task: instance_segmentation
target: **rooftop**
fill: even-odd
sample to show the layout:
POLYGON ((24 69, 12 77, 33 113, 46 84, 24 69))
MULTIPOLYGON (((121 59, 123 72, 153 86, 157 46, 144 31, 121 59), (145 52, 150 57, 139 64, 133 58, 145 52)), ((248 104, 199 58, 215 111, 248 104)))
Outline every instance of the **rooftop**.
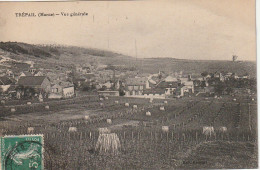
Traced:
POLYGON ((46 78, 47 80, 47 77, 45 76, 23 76, 25 77, 21 77, 18 81, 18 85, 27 86, 34 86, 41 85, 46 78))
POLYGON ((129 78, 126 80, 126 84, 129 85, 145 85, 147 80, 147 78, 143 77, 139 77, 141 78, 129 78))

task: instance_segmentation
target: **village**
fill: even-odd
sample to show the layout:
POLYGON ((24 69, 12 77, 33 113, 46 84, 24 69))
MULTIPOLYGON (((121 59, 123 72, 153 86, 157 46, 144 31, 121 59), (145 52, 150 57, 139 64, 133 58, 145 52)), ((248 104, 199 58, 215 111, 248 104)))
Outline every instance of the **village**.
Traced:
POLYGON ((177 72, 168 72, 160 71, 154 74, 141 73, 137 70, 118 71, 118 67, 111 65, 92 65, 90 64, 76 65, 70 70, 67 68, 58 67, 51 69, 46 69, 41 67, 32 61, 20 62, 7 60, 1 64, 12 65, 7 69, 0 70, 1 104, 3 104, 7 101, 18 100, 32 100, 36 102, 42 102, 46 100, 56 100, 76 97, 81 95, 94 94, 101 96, 120 96, 129 97, 159 99, 176 98, 196 96, 200 96, 220 98, 223 95, 246 94, 254 94, 256 90, 254 88, 256 81, 247 74, 241 75, 229 72, 217 72, 211 73, 205 72, 199 73, 187 74, 183 71, 177 72))
MULTIPOLYGON (((237 167, 251 167, 255 165, 255 150, 257 119, 256 78, 244 72, 240 74, 221 70, 212 72, 208 70, 200 72, 193 72, 185 70, 179 71, 170 71, 160 70, 153 73, 144 71, 132 66, 128 67, 116 64, 104 64, 92 62, 86 63, 75 63, 67 64, 53 63, 43 64, 34 60, 17 60, 1 55, 0 62, 0 108, 1 114, 0 135, 27 134, 43 134, 46 147, 45 164, 46 168, 63 169, 101 169, 107 167, 114 169, 128 169, 134 167, 138 169, 192 168, 190 162, 202 162, 202 164, 196 164, 196 168, 221 167, 222 154, 232 158, 235 154, 236 160, 226 159, 226 164, 237 167), (241 153, 251 155, 247 160, 241 160, 239 156, 241 153), (230 152, 227 148, 235 148, 236 153, 230 152), (210 152, 213 157, 204 157, 210 152), (212 160, 214 156, 218 160, 212 160)), ((234 65, 240 65, 235 61, 227 61, 234 65)))

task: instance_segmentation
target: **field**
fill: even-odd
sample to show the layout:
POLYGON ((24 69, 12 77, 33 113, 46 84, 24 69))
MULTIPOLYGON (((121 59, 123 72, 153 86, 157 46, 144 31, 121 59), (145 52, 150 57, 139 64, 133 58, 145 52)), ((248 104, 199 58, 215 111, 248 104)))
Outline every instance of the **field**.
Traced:
POLYGON ((45 152, 45 165, 46 169, 105 169, 149 169, 190 168, 192 167, 201 168, 257 168, 257 140, 256 136, 257 126, 257 109, 255 101, 249 101, 247 97, 242 97, 236 96, 237 100, 233 101, 231 97, 224 97, 221 99, 210 98, 190 97, 179 99, 167 99, 167 103, 162 100, 155 100, 151 103, 146 99, 115 97, 110 97, 101 101, 97 96, 84 96, 73 99, 53 102, 49 102, 11 107, 13 106, 1 106, 1 122, 0 127, 3 135, 14 134, 27 134, 28 127, 34 127, 33 134, 44 134, 45 152), (97 152, 95 148, 99 135, 98 128, 110 128, 119 138, 121 146, 119 150, 118 154, 104 153, 97 152), (207 136, 201 133, 204 126, 213 126, 216 132, 211 136, 207 136), (228 130, 224 133, 218 130, 219 128, 225 126, 228 130), (77 131, 69 132, 69 127, 76 127, 77 131), (162 126, 169 126, 168 130, 162 130, 162 126), (107 119, 111 119, 113 123, 107 123, 107 119), (130 103, 129 107, 125 107, 125 103, 130 103), (16 109, 13 113, 10 108, 16 109), (151 115, 145 115, 149 111, 151 115), (163 111, 158 108, 164 107, 163 111), (137 104, 137 108, 132 107, 137 104), (45 106, 49 106, 48 110, 45 106), (88 115, 88 119, 84 118, 88 115))

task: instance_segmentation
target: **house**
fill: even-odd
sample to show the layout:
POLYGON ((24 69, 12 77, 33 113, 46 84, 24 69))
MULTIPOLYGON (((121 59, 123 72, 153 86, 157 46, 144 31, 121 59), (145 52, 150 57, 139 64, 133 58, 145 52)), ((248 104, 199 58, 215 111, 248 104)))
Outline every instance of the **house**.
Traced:
POLYGON ((43 73, 41 71, 37 70, 34 72, 34 76, 43 76, 43 73))
POLYGON ((43 92, 48 93, 51 91, 51 84, 49 79, 45 76, 22 76, 24 77, 20 77, 17 84, 18 86, 29 87, 34 89, 39 92, 43 92))
POLYGON ((182 84, 189 81, 191 80, 187 77, 180 77, 179 80, 180 83, 182 84))
POLYGON ((48 97, 49 98, 53 98, 51 99, 57 98, 55 99, 59 98, 58 99, 62 98, 63 94, 62 96, 62 86, 58 84, 55 84, 51 86, 51 91, 48 97))
POLYGON ((183 85, 184 94, 186 92, 190 93, 194 93, 194 85, 193 81, 186 81, 183 83, 184 87, 183 85))
POLYGON ((37 70, 38 71, 32 72, 27 71, 21 72, 21 75, 20 73, 19 78, 25 76, 43 76, 43 73, 41 71, 37 70))
POLYGON ((19 79, 20 77, 29 76, 33 76, 33 74, 32 73, 28 71, 23 71, 25 72, 21 72, 20 76, 19 74, 19 79))
POLYGON ((0 78, 0 92, 4 92, 8 91, 9 88, 13 85, 14 85, 14 81, 15 83, 14 79, 11 78, 7 76, 3 76, 1 77, 0 78))
POLYGON ((12 70, 8 69, 6 71, 6 75, 10 77, 14 78, 14 74, 12 70))
POLYGON ((66 98, 70 98, 74 96, 75 94, 74 87, 72 84, 71 86, 67 86, 63 87, 63 97, 66 98))
POLYGON ((143 95, 144 88, 145 90, 146 88, 148 79, 144 77, 138 77, 134 78, 129 78, 126 80, 125 87, 125 96, 134 96, 143 95))
POLYGON ((157 88, 165 90, 164 91, 166 96, 170 96, 175 94, 174 93, 177 88, 180 84, 181 83, 179 83, 175 81, 176 82, 170 82, 163 81, 159 82, 156 86, 157 88))
POLYGON ((60 81, 58 82, 57 82, 51 86, 51 91, 49 97, 50 98, 69 98, 74 96, 75 95, 75 91, 74 86, 73 84, 69 82, 60 81))
POLYGON ((166 96, 165 91, 165 90, 161 88, 155 88, 151 89, 145 89, 143 92, 145 98, 158 98, 165 99, 166 96))
POLYGON ((224 75, 223 77, 222 73, 216 73, 218 72, 214 73, 214 78, 217 78, 219 81, 224 82, 225 80, 224 75))
POLYGON ((27 70, 32 74, 33 74, 38 70, 34 67, 31 67, 27 70))
POLYGON ((175 78, 171 76, 167 76, 164 80, 166 82, 177 82, 178 81, 177 78, 175 78))

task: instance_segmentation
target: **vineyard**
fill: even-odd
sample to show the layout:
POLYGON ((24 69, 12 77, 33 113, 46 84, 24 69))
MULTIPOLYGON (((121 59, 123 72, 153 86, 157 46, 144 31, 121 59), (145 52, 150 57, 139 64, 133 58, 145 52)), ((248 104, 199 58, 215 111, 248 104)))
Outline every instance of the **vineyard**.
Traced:
POLYGON ((48 102, 36 104, 19 106, 15 107, 15 111, 11 111, 11 107, 2 107, 3 111, 2 117, 1 128, 3 135, 25 134, 29 133, 38 134, 44 134, 45 152, 45 169, 104 169, 105 166, 108 169, 155 169, 188 168, 192 167, 203 168, 207 168, 211 167, 218 168, 253 168, 257 167, 257 139, 256 134, 257 124, 256 119, 257 108, 254 103, 238 102, 223 102, 212 99, 204 101, 188 99, 160 100, 155 100, 151 102, 147 99, 113 97, 106 99, 95 97, 84 97, 75 99, 56 102, 48 102), (99 151, 95 149, 100 133, 99 128, 108 128, 119 138, 120 146, 118 149, 118 154, 113 154, 99 151), (214 127, 214 133, 210 136, 202 133, 202 128, 206 126, 210 126, 214 127), (58 113, 63 114, 62 118, 55 120, 50 120, 44 119, 44 115, 47 117, 58 113), (21 118, 14 123, 10 123, 9 117, 19 114, 21 118), (226 127, 227 131, 218 130, 222 127, 226 127), (28 132, 28 126, 32 131, 28 132), (228 153, 228 149, 234 150, 228 153), (224 158, 226 163, 222 164, 224 158), (219 158, 215 160, 211 157, 219 158), (86 112, 87 109, 92 112, 86 112))

